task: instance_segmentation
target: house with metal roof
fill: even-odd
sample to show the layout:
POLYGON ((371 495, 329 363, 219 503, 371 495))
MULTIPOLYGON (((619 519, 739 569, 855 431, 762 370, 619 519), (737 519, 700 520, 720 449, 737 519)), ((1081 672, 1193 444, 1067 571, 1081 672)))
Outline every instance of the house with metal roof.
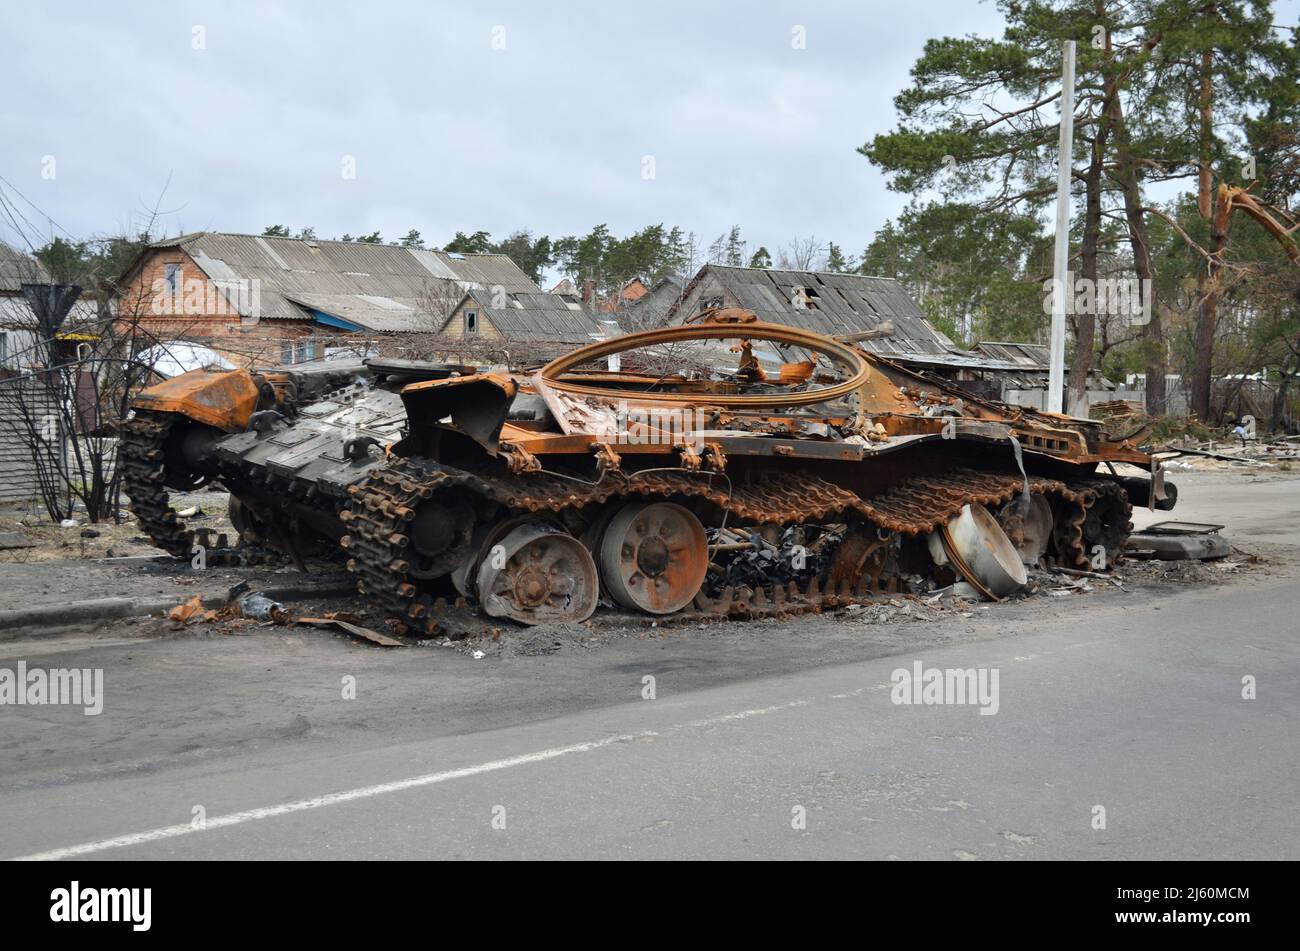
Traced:
MULTIPOLYGON (((42 296, 51 291, 50 275, 39 260, 0 242, 0 370, 20 370, 39 365, 50 348, 38 342, 49 339, 49 335, 42 335, 41 323, 32 304, 32 294, 42 296)), ((77 299, 64 309, 60 304, 59 311, 60 323, 58 337, 75 345, 77 334, 96 332, 97 304, 90 299, 77 299)), ((69 292, 70 288, 53 288, 57 297, 69 292)))
POLYGON ((236 364, 297 362, 322 356, 330 339, 346 335, 437 334, 466 294, 474 290, 534 295, 542 292, 509 257, 499 254, 458 254, 390 245, 209 232, 199 232, 153 243, 143 251, 120 281, 119 308, 130 309, 158 339, 182 339, 208 345, 236 364))
MULTIPOLYGON (((922 309, 897 279, 846 273, 753 268, 709 264, 702 268, 668 307, 663 322, 679 325, 707 309, 739 307, 754 312, 760 320, 799 327, 832 336, 850 337, 891 328, 888 333, 856 341, 857 345, 878 355, 946 379, 976 395, 1028 405, 1040 405, 1047 385, 1046 347, 1032 344, 992 343, 966 351, 927 320, 922 309)), ((766 344, 770 353, 755 345, 755 355, 768 366, 807 359, 810 355, 795 348, 766 344)), ((1112 386, 1099 378, 1094 383, 1098 391, 1112 386)))
POLYGON ((439 348, 449 354, 491 351, 507 362, 514 358, 531 359, 556 355, 605 337, 607 329, 577 295, 536 290, 512 291, 499 288, 472 288, 465 295, 439 330, 439 348))
POLYGON ((9 297, 21 295, 21 285, 25 283, 48 283, 49 276, 44 267, 36 258, 21 252, 0 241, 0 297, 9 297))
POLYGON ((22 291, 23 284, 49 283, 49 275, 38 260, 0 242, 0 369, 14 369, 27 365, 26 354, 33 352, 36 328, 36 318, 22 291))
MULTIPOLYGON (((100 330, 96 301, 77 299, 78 287, 52 284, 50 275, 40 261, 0 242, 0 502, 25 502, 40 497, 39 473, 55 458, 46 447, 57 443, 71 453, 62 424, 68 419, 52 396, 57 387, 46 386, 35 370, 61 365, 72 383, 77 412, 72 418, 89 428, 95 418, 94 368, 79 366, 79 355, 92 344, 100 330), (34 441, 33 422, 38 419, 51 428, 34 441)), ((70 458, 65 462, 72 472, 76 465, 70 458)))
POLYGON ((845 273, 754 268, 708 264, 697 273, 667 310, 667 323, 678 324, 711 307, 738 307, 754 312, 760 320, 794 326, 832 336, 851 335, 880 330, 887 322, 894 328, 890 335, 862 342, 864 349, 906 362, 943 363, 962 353, 947 336, 932 325, 901 283, 893 279, 845 273))
MULTIPOLYGON (((1047 395, 1050 377, 1050 354, 1048 345, 1034 343, 985 341, 976 345, 972 351, 997 364, 1012 367, 996 374, 1001 387, 1000 399, 1045 410, 1048 403, 1047 395)), ((1117 397, 1117 385, 1105 377, 1098 368, 1094 367, 1089 372, 1086 390, 1089 404, 1117 397)))
POLYGON ((675 275, 667 275, 662 277, 653 284, 647 293, 627 306, 622 314, 624 325, 632 329, 649 329, 663 325, 667 320, 669 309, 683 297, 683 281, 675 275))

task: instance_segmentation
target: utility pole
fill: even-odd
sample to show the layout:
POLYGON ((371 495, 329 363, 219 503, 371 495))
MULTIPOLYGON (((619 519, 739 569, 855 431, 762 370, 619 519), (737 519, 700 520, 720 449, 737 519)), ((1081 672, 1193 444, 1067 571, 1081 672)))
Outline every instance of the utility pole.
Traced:
POLYGON ((1061 413, 1063 408, 1065 324, 1067 293, 1073 290, 1069 276, 1069 224, 1072 160, 1075 54, 1075 40, 1066 40, 1063 51, 1063 81, 1060 108, 1061 115, 1059 147, 1052 319, 1050 332, 1048 412, 1061 413))

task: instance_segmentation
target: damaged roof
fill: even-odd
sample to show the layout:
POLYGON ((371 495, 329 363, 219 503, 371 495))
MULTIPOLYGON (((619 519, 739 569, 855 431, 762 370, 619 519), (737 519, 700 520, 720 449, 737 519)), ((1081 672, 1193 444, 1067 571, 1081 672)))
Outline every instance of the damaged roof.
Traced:
MULTIPOLYGON (((1008 386, 1023 389, 1046 389, 1049 385, 1050 363, 1050 350, 1048 345, 1016 342, 985 341, 975 345, 973 352, 977 355, 981 355, 989 361, 1007 369, 1004 379, 1008 386)), ((1089 370, 1089 388, 1112 390, 1116 385, 1105 378, 1099 368, 1094 367, 1089 370)))
POLYGON ((149 249, 182 248, 242 314, 267 319, 331 319, 342 329, 360 329, 381 332, 436 332, 444 321, 448 303, 458 301, 470 289, 503 287, 506 292, 541 292, 508 256, 499 254, 454 255, 443 251, 407 248, 392 245, 209 232, 199 232, 153 243, 149 249))
MULTIPOLYGON (((832 336, 852 334, 878 329, 883 323, 893 321, 894 335, 862 342, 861 347, 886 357, 905 358, 909 355, 949 356, 957 351, 952 341, 926 320, 924 313, 898 280, 855 274, 739 267, 709 264, 702 268, 686 288, 682 298, 685 302, 710 274, 737 300, 740 307, 754 312, 759 320, 799 327, 832 336)), ((679 313, 681 304, 675 302, 667 314, 671 324, 690 314, 679 313)))
POLYGON ((1049 349, 1047 345, 1012 342, 1000 342, 988 341, 977 344, 974 350, 996 360, 1014 363, 1025 369, 1045 371, 1049 369, 1049 349))
POLYGON ((675 276, 670 275, 659 278, 645 295, 630 303, 626 309, 627 314, 642 325, 647 327, 656 326, 666 321, 673 306, 681 299, 683 292, 683 282, 675 276))
POLYGON ((543 341, 579 345, 585 345, 604 336, 603 328, 588 308, 572 295, 544 292, 537 289, 504 293, 505 307, 493 307, 494 297, 500 298, 489 289, 473 288, 466 295, 478 305, 479 312, 507 339, 543 341))

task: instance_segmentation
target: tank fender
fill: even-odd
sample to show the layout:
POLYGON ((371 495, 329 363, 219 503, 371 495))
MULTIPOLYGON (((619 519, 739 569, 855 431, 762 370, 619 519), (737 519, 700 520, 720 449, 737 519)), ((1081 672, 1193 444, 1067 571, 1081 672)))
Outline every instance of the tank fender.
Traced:
POLYGON ((132 400, 132 408, 179 414, 230 433, 243 431, 256 408, 259 396, 258 384, 248 370, 214 371, 199 369, 179 375, 143 390, 132 400))
POLYGON ((411 433, 416 435, 421 430, 443 425, 442 421, 450 418, 452 426, 494 454, 498 452, 500 434, 519 386, 508 376, 489 373, 447 379, 423 381, 407 385, 400 392, 406 410, 411 433))

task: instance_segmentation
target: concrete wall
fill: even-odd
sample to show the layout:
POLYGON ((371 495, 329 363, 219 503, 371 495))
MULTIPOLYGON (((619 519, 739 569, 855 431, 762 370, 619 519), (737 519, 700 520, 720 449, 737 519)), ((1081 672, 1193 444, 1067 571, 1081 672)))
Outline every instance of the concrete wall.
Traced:
MULTIPOLYGON (((1009 390, 1004 391, 1003 400, 1009 404, 1045 411, 1047 407, 1047 389, 1009 390)), ((1141 391, 1119 389, 1114 391, 1104 390, 1091 390, 1086 392, 1086 406, 1113 400, 1128 400, 1141 402, 1144 395, 1141 391)), ((1080 410, 1077 415, 1083 418, 1087 418, 1087 408, 1080 410)))

